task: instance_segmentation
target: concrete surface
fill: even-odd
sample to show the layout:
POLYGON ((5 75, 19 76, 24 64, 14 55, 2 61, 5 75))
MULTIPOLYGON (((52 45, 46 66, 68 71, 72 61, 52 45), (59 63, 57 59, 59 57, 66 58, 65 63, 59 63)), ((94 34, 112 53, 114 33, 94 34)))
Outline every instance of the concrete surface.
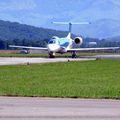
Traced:
POLYGON ((97 55, 94 57, 98 58, 109 59, 113 58, 111 59, 120 59, 120 55, 97 55))
POLYGON ((46 63, 57 62, 61 62, 76 61, 85 61, 92 60, 96 60, 96 58, 111 59, 111 58, 114 59, 120 59, 120 55, 99 55, 95 56, 82 56, 79 58, 73 58, 75 59, 69 58, 52 58, 54 59, 48 58, 23 58, 19 57, 21 58, 15 57, 0 57, 0 65, 11 65, 22 64, 26 64, 30 63, 28 64, 41 63, 46 63))
POLYGON ((109 59, 120 59, 120 55, 116 55, 112 54, 114 55, 101 55, 89 56, 80 56, 80 58, 96 58, 109 59))
POLYGON ((0 120, 81 120, 120 120, 120 101, 118 100, 105 100, 79 99, 72 99, 46 98, 31 98, 13 97, 0 97, 0 120))
POLYGON ((110 58, 115 59, 120 59, 120 55, 97 55, 95 56, 82 56, 79 58, 73 58, 75 59, 69 58, 51 58, 53 59, 49 58, 28 58, 14 57, 0 57, 0 65, 10 65, 23 64, 27 64, 42 63, 46 63, 57 62, 61 62, 76 61, 85 61, 92 60, 96 60, 96 58, 108 59, 112 59, 110 58))
POLYGON ((49 58, 23 58, 19 57, 21 58, 15 57, 0 57, 0 65, 12 65, 21 64, 25 64, 30 63, 28 64, 40 63, 44 63, 59 62, 67 62, 68 60, 71 61, 84 61, 91 60, 95 60, 95 58, 74 58, 76 59, 68 58, 51 58, 53 59, 49 58))

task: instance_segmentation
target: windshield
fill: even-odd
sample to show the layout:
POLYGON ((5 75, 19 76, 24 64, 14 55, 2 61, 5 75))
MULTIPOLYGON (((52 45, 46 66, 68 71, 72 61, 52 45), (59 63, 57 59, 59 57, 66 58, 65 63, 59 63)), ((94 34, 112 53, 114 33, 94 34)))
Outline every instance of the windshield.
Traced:
POLYGON ((57 42, 55 40, 51 40, 47 43, 51 44, 55 44, 57 42))

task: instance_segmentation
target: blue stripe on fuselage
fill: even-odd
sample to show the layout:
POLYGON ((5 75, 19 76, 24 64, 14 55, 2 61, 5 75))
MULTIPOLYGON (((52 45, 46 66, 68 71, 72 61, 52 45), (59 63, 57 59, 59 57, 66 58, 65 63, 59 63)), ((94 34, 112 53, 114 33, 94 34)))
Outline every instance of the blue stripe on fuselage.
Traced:
POLYGON ((58 39, 60 46, 64 47, 68 47, 69 43, 69 39, 65 38, 60 38, 58 39))

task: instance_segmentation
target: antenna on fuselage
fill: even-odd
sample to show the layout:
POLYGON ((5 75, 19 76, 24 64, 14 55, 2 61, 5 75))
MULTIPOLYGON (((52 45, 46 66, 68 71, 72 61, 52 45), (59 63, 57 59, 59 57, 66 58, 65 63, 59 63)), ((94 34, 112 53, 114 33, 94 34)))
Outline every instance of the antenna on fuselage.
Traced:
POLYGON ((58 24, 67 25, 68 23, 69 27, 69 35, 71 38, 72 26, 73 24, 76 25, 82 24, 80 25, 85 24, 92 24, 89 22, 53 22, 54 24, 58 24))

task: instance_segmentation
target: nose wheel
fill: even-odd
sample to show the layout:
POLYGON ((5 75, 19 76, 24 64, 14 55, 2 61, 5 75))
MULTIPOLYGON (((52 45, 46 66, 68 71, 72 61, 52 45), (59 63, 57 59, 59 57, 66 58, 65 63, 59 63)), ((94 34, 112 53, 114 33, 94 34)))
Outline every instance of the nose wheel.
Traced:
POLYGON ((53 52, 49 53, 49 58, 55 58, 55 53, 51 53, 53 52))
POLYGON ((77 56, 75 51, 73 52, 72 53, 72 58, 76 58, 77 56))

